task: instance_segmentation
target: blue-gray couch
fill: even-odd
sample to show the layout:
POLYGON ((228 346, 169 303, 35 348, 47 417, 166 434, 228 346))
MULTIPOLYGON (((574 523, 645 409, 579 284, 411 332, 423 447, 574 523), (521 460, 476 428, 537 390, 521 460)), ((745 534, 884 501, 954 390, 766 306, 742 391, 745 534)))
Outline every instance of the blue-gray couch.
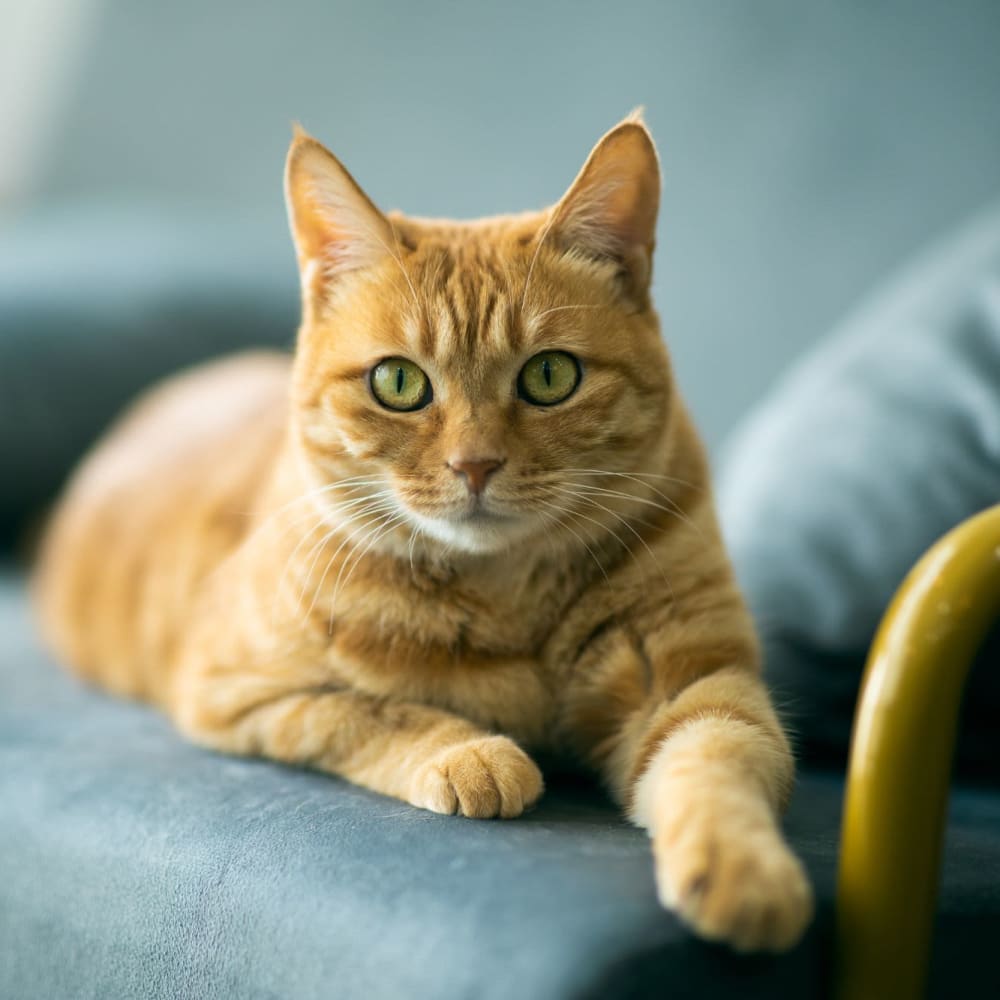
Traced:
MULTIPOLYGON (((804 758, 786 829, 817 885, 819 916, 804 942, 788 956, 743 958, 692 939, 655 899, 647 844, 590 785, 556 774, 538 810, 515 822, 475 822, 431 815, 328 778, 263 762, 223 758, 188 746, 151 710, 85 689, 41 651, 31 620, 23 557, 43 506, 74 458, 129 394, 165 370, 206 355, 255 343, 290 344, 296 319, 295 282, 261 264, 232 229, 144 220, 63 221, 60 242, 42 227, 10 232, 0 247, 0 448, 4 472, 0 494, 6 560, 0 583, 0 997, 258 998, 824 996, 830 984, 834 896, 846 736, 864 650, 885 600, 912 558, 943 529, 1000 495, 1000 296, 1000 215, 995 214, 934 257, 788 380, 732 440, 721 478, 722 510, 737 564, 766 637, 769 671, 804 758), (56 289, 38 278, 42 263, 61 277, 56 289)), ((930 979, 932 996, 1000 996, 1000 793, 997 789, 996 675, 977 670, 958 787, 952 801, 930 979)))

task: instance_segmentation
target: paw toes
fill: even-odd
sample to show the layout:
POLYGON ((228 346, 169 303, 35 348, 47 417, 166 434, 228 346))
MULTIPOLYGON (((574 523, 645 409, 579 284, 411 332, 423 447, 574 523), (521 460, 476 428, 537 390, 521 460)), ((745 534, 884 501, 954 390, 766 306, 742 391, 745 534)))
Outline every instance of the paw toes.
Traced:
POLYGON ((426 770, 418 775, 418 790, 413 799, 414 803, 439 812, 457 812, 470 818, 515 817, 538 799, 542 791, 542 777, 535 763, 512 741, 503 736, 483 738, 448 748, 436 755, 429 767, 437 775, 437 784, 447 787, 447 796, 437 787, 428 795, 428 784, 435 785, 434 778, 428 779, 426 770))
POLYGON ((453 815, 458 810, 459 804, 455 791, 446 774, 438 768, 434 767, 421 774, 410 797, 411 803, 419 807, 434 812, 446 815, 453 815))
POLYGON ((488 764, 474 748, 468 753, 458 757, 451 766, 449 776, 457 795, 461 814, 473 818, 489 818, 497 815, 500 809, 501 797, 497 784, 488 764))
POLYGON ((812 914, 812 896, 803 868, 777 837, 723 840, 707 834, 703 842, 669 846, 657 845, 657 872, 661 899, 703 938, 726 943, 738 951, 784 951, 794 946, 804 933, 812 914))

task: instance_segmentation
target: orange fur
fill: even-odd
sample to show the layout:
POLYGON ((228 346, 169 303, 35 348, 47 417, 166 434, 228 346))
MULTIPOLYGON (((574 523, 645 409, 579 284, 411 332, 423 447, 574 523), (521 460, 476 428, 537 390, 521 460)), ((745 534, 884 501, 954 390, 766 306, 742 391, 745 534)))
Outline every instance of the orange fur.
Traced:
POLYGON ((716 526, 705 456, 673 380, 648 292, 660 177, 652 140, 634 115, 602 139, 566 196, 547 212, 461 223, 384 216, 319 142, 296 130, 285 185, 302 278, 303 322, 294 361, 263 354, 224 360, 171 379, 144 397, 83 463, 49 526, 36 580, 41 615, 53 645, 82 675, 114 691, 159 703, 189 737, 208 747, 313 766, 430 809, 480 817, 517 815, 541 795, 543 779, 528 752, 568 753, 592 767, 652 839, 660 896, 699 932, 745 949, 790 947, 808 921, 811 904, 804 873, 781 839, 776 817, 793 779, 789 748, 758 675, 757 644, 716 526), (517 394, 519 370, 541 351, 567 351, 579 360, 583 379, 565 402, 538 407, 517 394), (388 356, 410 359, 430 378, 433 400, 413 413, 388 410, 374 398, 368 372, 388 356))

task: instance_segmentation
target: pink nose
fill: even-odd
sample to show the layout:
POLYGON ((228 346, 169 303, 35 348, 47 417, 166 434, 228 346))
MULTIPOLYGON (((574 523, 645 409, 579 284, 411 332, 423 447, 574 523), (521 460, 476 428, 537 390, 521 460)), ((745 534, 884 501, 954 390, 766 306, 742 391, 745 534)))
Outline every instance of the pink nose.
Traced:
POLYGON ((454 473, 464 478, 469 491, 474 495, 480 495, 485 488, 488 478, 503 465, 503 461, 498 459, 460 459, 447 462, 454 473))

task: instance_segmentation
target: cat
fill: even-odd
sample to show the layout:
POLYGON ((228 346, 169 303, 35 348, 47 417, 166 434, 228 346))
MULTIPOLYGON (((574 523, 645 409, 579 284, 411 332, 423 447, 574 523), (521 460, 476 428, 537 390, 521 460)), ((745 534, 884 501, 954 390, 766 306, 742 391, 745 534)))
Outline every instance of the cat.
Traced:
POLYGON ((630 819, 650 834, 659 897, 697 933, 740 950, 784 950, 796 944, 812 916, 811 888, 777 823, 794 775, 789 745, 760 678, 757 640, 717 528, 706 458, 673 378, 650 288, 661 179, 657 151, 640 115, 634 113, 602 137, 563 198, 546 211, 460 223, 381 213, 327 148, 296 126, 286 164, 286 198, 301 278, 302 322, 294 358, 261 352, 216 361, 170 378, 144 396, 81 464, 53 515, 36 566, 35 593, 44 630, 57 654, 93 683, 161 705, 185 736, 206 747, 318 768, 427 810, 470 817, 515 817, 540 799, 544 777, 528 752, 565 754, 594 770, 630 819))

